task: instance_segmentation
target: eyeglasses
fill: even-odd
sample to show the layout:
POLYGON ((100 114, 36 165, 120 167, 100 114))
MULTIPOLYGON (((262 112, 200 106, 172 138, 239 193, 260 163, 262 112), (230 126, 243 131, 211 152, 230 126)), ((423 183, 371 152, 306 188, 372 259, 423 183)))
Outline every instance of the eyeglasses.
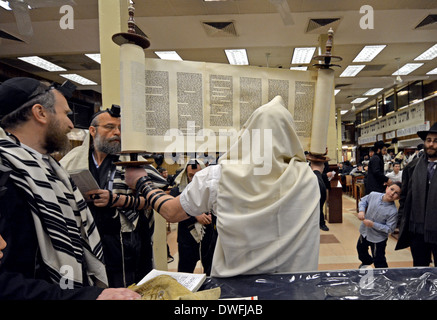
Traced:
POLYGON ((99 127, 99 126, 104 128, 105 130, 112 131, 116 129, 118 129, 121 133, 121 126, 117 126, 112 124, 108 124, 104 125, 96 125, 93 127, 99 127))

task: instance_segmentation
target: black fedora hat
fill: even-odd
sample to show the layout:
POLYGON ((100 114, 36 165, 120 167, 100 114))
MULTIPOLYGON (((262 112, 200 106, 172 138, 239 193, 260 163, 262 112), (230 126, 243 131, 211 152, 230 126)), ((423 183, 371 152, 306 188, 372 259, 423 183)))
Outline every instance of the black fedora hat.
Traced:
POLYGON ((437 135, 437 122, 435 122, 428 131, 418 131, 417 134, 422 140, 426 140, 428 133, 436 133, 437 135))
POLYGON ((375 152, 379 149, 382 149, 384 147, 388 147, 386 148, 390 147, 390 144, 383 143, 385 142, 381 140, 376 142, 375 141, 373 149, 375 152))

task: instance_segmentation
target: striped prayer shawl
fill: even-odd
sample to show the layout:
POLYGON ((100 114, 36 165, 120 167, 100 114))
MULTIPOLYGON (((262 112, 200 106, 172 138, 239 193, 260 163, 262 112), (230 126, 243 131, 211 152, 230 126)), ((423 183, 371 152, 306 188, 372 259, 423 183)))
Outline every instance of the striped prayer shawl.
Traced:
POLYGON ((75 288, 82 287, 84 276, 88 277, 88 282, 93 285, 95 280, 107 285, 107 279, 103 261, 103 253, 99 235, 92 216, 81 193, 73 183, 67 172, 51 156, 44 160, 41 156, 22 147, 10 138, 6 136, 4 131, 0 129, 0 159, 2 164, 12 169, 10 177, 16 186, 23 191, 29 204, 35 227, 41 256, 46 269, 53 283, 73 283, 75 288), (87 275, 83 275, 84 262, 86 266, 87 275), (66 273, 64 268, 68 268, 66 273))

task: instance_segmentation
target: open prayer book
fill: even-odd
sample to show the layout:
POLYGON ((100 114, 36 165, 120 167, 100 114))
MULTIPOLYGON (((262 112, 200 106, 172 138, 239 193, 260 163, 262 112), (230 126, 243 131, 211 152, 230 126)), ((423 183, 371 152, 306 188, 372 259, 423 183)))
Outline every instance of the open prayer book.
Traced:
POLYGON ((168 275, 172 277, 185 287, 193 292, 197 291, 206 279, 206 274, 197 274, 191 273, 175 272, 165 271, 153 269, 137 284, 138 286, 160 275, 168 275))
POLYGON ((68 172, 76 185, 83 195, 87 192, 93 190, 100 189, 100 188, 97 182, 94 178, 91 173, 88 169, 80 169, 78 170, 69 170, 68 172))

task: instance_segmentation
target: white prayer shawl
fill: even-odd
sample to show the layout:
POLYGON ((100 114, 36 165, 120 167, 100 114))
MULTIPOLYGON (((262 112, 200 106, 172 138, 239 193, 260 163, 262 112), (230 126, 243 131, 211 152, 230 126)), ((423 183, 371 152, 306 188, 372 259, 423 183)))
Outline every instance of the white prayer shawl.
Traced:
MULTIPOLYGON (((91 136, 92 135, 88 134, 81 145, 73 149, 60 160, 60 163, 68 170, 89 169, 89 152, 91 140, 91 136)), ((121 232, 130 232, 135 229, 136 225, 138 221, 138 213, 131 223, 126 217, 125 214, 120 214, 120 210, 118 208, 116 212, 119 217, 121 225, 121 232)), ((122 186, 122 188, 116 188, 112 189, 113 193, 127 194, 131 194, 133 192, 126 185, 122 185, 122 180, 118 179, 114 181, 114 187, 118 186, 122 186)), ((124 174, 124 170, 120 167, 116 167, 118 171, 124 174)), ((118 176, 121 174, 117 174, 117 178, 118 176)))
MULTIPOLYGON (((177 176, 175 179, 174 183, 178 186, 179 192, 182 192, 189 183, 188 178, 187 171, 187 167, 190 162, 191 159, 187 159, 186 162, 186 163, 183 169, 177 176)), ((203 169, 205 168, 205 165, 203 161, 199 159, 194 159, 192 160, 196 160, 200 168, 203 169)))
POLYGON ((107 278, 103 260, 102 244, 91 213, 86 205, 85 201, 77 187, 73 186, 67 172, 52 158, 47 156, 47 163, 40 154, 26 149, 6 134, 4 130, 0 128, 0 148, 1 162, 6 166, 13 169, 10 177, 16 186, 25 192, 27 198, 22 201, 28 201, 33 219, 42 259, 53 283, 73 281, 74 287, 81 287, 83 283, 83 263, 87 265, 88 280, 93 283, 91 276, 95 277, 96 283, 107 287, 107 278), (71 268, 65 273, 65 267, 71 268))
POLYGON ((245 274, 284 273, 317 270, 318 264, 320 234, 319 227, 319 205, 320 193, 317 180, 306 161, 301 143, 295 131, 293 118, 284 105, 282 98, 277 96, 270 102, 254 111, 243 127, 238 139, 220 159, 221 177, 219 181, 217 201, 217 226, 219 235, 213 258, 212 276, 227 277, 245 274), (252 158, 256 153, 254 149, 264 146, 264 138, 269 139, 268 130, 271 130, 272 144, 267 144, 265 150, 261 150, 261 155, 271 149, 271 169, 267 175, 264 171, 266 163, 255 164, 252 158), (260 141, 251 145, 250 152, 244 152, 247 142, 243 137, 247 133, 251 135, 256 129, 260 129, 260 141), (234 158, 237 151, 238 157, 234 158))

